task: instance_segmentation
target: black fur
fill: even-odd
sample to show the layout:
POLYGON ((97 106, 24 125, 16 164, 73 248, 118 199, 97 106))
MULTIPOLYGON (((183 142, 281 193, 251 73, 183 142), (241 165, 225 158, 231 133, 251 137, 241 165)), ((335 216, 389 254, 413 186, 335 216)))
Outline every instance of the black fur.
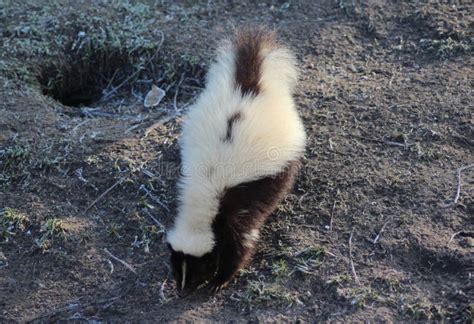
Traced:
POLYGON ((201 257, 196 257, 182 253, 184 252, 178 252, 172 249, 171 245, 168 244, 171 254, 170 261, 174 279, 175 279, 179 295, 182 297, 186 296, 197 288, 202 284, 212 279, 217 267, 215 254, 211 253, 208 253, 201 257), (182 264, 185 260, 187 264, 187 269, 191 270, 186 272, 185 288, 184 290, 181 289, 182 275, 182 264))
POLYGON ((185 295, 210 279, 210 287, 218 289, 226 284, 235 276, 239 269, 243 268, 250 260, 255 250, 255 246, 246 245, 246 235, 253 229, 260 229, 269 215, 275 210, 278 204, 292 187, 300 165, 299 161, 291 161, 284 171, 273 176, 241 184, 228 189, 220 200, 220 207, 213 226, 216 242, 214 249, 209 253, 200 258, 193 257, 172 250, 171 261, 174 277, 181 295, 185 295), (186 287, 185 291, 181 291, 180 283, 182 278, 181 265, 185 258, 187 263, 186 287))
POLYGON ((230 143, 232 142, 232 132, 235 124, 242 119, 242 113, 240 112, 235 112, 229 119, 228 117, 227 123, 226 134, 223 140, 223 142, 230 143))
POLYGON ((273 46, 274 40, 274 35, 263 28, 247 28, 239 31, 234 43, 236 47, 236 76, 235 74, 236 84, 240 89, 243 96, 248 95, 258 95, 261 90, 260 82, 262 70, 262 65, 263 59, 261 51, 263 47, 273 46))
POLYGON ((253 229, 260 229, 269 215, 273 212, 284 197, 287 192, 291 190, 293 184, 300 165, 298 161, 291 161, 288 166, 284 171, 273 176, 242 184, 227 190, 221 201, 219 211, 213 225, 213 229, 216 239, 216 245, 215 252, 218 257, 218 261, 217 272, 211 285, 218 287, 224 285, 234 277, 238 270, 247 265, 254 253, 254 249, 245 244, 245 234, 248 234, 253 229))

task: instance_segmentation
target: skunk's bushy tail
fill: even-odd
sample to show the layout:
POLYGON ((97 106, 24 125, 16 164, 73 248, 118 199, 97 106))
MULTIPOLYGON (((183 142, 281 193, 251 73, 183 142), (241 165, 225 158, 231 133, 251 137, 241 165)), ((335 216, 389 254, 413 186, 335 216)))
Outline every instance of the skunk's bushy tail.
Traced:
POLYGON ((283 92, 287 91, 292 92, 297 80, 297 72, 294 55, 288 49, 277 42, 274 33, 263 27, 246 27, 238 30, 235 34, 233 40, 225 42, 221 47, 217 59, 217 64, 209 71, 208 82, 220 89, 224 87, 228 89, 238 89, 242 96, 255 96, 268 92, 283 92))

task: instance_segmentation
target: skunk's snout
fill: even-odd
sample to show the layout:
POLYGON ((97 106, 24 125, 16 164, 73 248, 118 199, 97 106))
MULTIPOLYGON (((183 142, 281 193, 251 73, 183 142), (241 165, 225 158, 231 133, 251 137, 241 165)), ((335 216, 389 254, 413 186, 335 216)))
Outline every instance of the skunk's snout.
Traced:
POLYGON ((178 289, 178 295, 180 298, 184 298, 191 294, 192 291, 188 290, 189 289, 181 290, 178 289))
POLYGON ((194 285, 190 286, 187 286, 183 288, 185 289, 181 289, 181 287, 177 286, 178 296, 181 298, 187 297, 187 296, 196 291, 199 287, 200 286, 194 285))

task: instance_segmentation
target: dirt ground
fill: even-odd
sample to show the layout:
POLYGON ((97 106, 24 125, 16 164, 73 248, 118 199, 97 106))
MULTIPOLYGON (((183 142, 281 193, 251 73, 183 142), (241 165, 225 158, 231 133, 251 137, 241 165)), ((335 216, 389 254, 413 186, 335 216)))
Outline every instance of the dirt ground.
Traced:
POLYGON ((470 1, 451 1, 457 5, 374 1, 263 1, 258 4, 233 1, 173 1, 127 2, 111 1, 15 2, 6 0, 0 7, 0 321, 51 321, 77 319, 104 321, 152 320, 161 322, 174 320, 331 321, 424 321, 473 322, 473 286, 474 142, 472 91, 473 6, 470 1), (177 297, 169 270, 164 228, 173 222, 179 166, 178 142, 182 115, 203 86, 204 74, 218 40, 230 34, 234 26, 260 23, 274 29, 297 55, 302 73, 295 97, 309 137, 303 168, 293 191, 266 224, 255 260, 226 290, 214 296, 202 291, 183 299, 177 297), (142 100, 153 83, 168 91, 157 107, 145 108, 142 100))

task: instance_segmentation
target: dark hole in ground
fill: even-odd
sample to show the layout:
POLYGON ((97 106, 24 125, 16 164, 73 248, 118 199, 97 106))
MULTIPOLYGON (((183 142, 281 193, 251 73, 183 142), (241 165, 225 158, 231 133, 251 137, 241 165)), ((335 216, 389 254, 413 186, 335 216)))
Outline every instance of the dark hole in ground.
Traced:
POLYGON ((103 92, 123 81, 128 73, 133 73, 133 67, 130 58, 124 50, 115 48, 98 48, 90 47, 85 50, 66 52, 57 62, 46 65, 41 71, 38 77, 38 81, 42 87, 43 94, 50 96, 65 105, 70 106, 89 106, 100 100, 103 96, 103 92))
MULTIPOLYGON (((202 87, 204 77, 204 64, 194 64, 195 60, 186 60, 185 58, 178 62, 166 59, 165 55, 159 51, 159 43, 154 47, 149 46, 145 48, 136 47, 132 49, 118 47, 107 41, 92 41, 87 35, 81 39, 78 35, 76 40, 70 42, 57 61, 45 65, 41 68, 38 78, 43 94, 51 97, 68 106, 76 107, 93 105, 102 100, 106 100, 126 92, 129 97, 132 87, 139 92, 147 91, 153 82, 163 88, 172 88, 173 84, 176 86, 185 75, 193 83, 190 88, 202 87)), ((186 96, 186 91, 179 90, 181 98, 186 96)))

